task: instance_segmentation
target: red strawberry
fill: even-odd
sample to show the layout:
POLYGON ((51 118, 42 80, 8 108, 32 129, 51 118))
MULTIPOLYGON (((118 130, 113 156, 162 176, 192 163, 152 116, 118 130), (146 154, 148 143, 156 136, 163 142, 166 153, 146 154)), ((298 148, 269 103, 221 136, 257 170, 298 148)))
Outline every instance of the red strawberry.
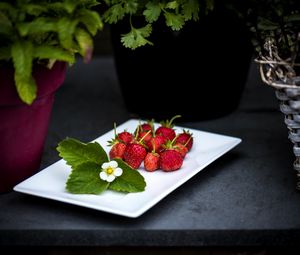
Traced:
POLYGON ((183 133, 178 134, 175 142, 177 143, 181 143, 183 145, 187 147, 187 148, 189 152, 192 147, 193 143, 193 139, 192 135, 189 131, 183 130, 183 133))
POLYGON ((123 143, 117 143, 115 144, 114 144, 109 152, 109 155, 110 159, 118 158, 123 159, 124 151, 125 153, 126 145, 123 143))
POLYGON ((152 136, 152 131, 150 130, 146 131, 145 131, 139 132, 138 137, 140 139, 142 139, 144 136, 144 139, 143 140, 145 144, 151 140, 152 136))
POLYGON ((142 131, 146 131, 153 130, 153 121, 151 122, 145 123, 140 126, 142 131))
POLYGON ((152 172, 158 169, 160 164, 160 155, 158 153, 154 152, 148 152, 145 158, 144 162, 144 166, 147 171, 152 172))
POLYGON ((124 131, 120 133, 117 135, 117 139, 125 144, 131 143, 134 139, 134 136, 130 133, 125 130, 124 131))
POLYGON ((172 171, 177 170, 182 166, 183 162, 183 158, 179 152, 173 149, 167 149, 160 154, 160 168, 164 171, 168 172, 172 171))
POLYGON ((184 157, 185 157, 188 152, 188 148, 184 145, 180 143, 176 143, 174 146, 174 150, 178 151, 184 159, 184 157))
POLYGON ((150 119, 152 120, 148 120, 147 122, 140 125, 140 130, 143 131, 149 131, 149 130, 153 131, 154 129, 154 119, 150 119))
POLYGON ((143 140, 151 131, 149 130, 140 140, 135 142, 136 143, 131 143, 127 145, 123 157, 125 162, 133 168, 135 169, 139 168, 139 167, 145 158, 147 153, 147 151, 144 145, 143 144, 143 140))
POLYGON ((123 158, 124 150, 125 152, 126 145, 118 139, 118 137, 116 133, 116 123, 114 123, 114 138, 111 139, 111 141, 108 141, 108 145, 112 147, 109 152, 110 159, 117 158, 123 158))
POLYGON ((162 151, 163 147, 162 146, 167 142, 167 138, 163 136, 159 135, 155 135, 157 136, 152 137, 146 144, 148 148, 149 151, 153 151, 153 150, 157 152, 158 152, 162 151))
POLYGON ((148 123, 139 124, 135 131, 135 135, 139 138, 142 138, 149 130, 151 131, 148 136, 144 138, 144 139, 145 144, 148 140, 149 141, 153 134, 154 126, 154 121, 153 119, 147 122, 148 123))
POLYGON ((138 143, 132 143, 127 145, 123 157, 125 162, 133 168, 135 169, 139 168, 144 159, 145 159, 147 152, 144 146, 138 143))
POLYGON ((164 122, 161 122, 161 126, 156 130, 155 134, 157 135, 161 135, 165 137, 169 140, 173 140, 175 138, 176 134, 174 130, 173 131, 173 127, 174 125, 172 123, 175 119, 181 117, 180 115, 175 115, 170 121, 168 120, 164 122))

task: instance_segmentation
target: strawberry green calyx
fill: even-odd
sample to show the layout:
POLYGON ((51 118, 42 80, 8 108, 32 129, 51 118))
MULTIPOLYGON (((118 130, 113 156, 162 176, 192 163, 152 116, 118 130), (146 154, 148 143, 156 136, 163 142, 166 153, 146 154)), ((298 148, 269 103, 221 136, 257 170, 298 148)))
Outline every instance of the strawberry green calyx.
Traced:
POLYGON ((161 126, 158 128, 156 130, 155 134, 157 135, 161 135, 165 137, 169 140, 173 140, 176 135, 175 130, 173 128, 174 125, 173 122, 175 119, 181 117, 181 115, 175 115, 170 121, 168 120, 164 121, 166 122, 161 122, 161 126))
POLYGON ((163 127, 173 128, 174 124, 173 123, 174 120, 181 117, 181 115, 176 115, 170 120, 162 121, 161 124, 163 127))
POLYGON ((163 146, 164 149, 173 149, 174 148, 174 144, 178 136, 179 135, 175 136, 172 140, 167 140, 165 144, 163 146))
POLYGON ((132 134, 127 131, 126 129, 122 132, 118 134, 117 135, 116 127, 116 123, 114 123, 114 138, 113 138, 109 141, 108 142, 108 146, 112 146, 117 144, 120 143, 127 144, 133 141, 134 138, 132 134))

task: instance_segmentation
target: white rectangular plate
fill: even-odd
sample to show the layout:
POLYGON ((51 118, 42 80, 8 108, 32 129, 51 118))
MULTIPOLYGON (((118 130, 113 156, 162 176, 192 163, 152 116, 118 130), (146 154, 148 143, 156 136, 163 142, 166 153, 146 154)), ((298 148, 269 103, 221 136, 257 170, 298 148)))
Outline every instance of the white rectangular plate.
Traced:
MULTIPOLYGON (((178 187, 184 183, 208 165, 240 143, 241 139, 233 137, 210 133, 188 128, 193 133, 194 143, 193 147, 184 160, 183 166, 178 171, 170 172, 164 172, 159 170, 154 172, 148 172, 144 170, 143 165, 139 170, 144 177, 147 184, 146 188, 144 192, 124 194, 112 191, 106 191, 100 195, 76 195, 68 193, 65 188, 65 184, 70 173, 71 169, 64 160, 60 160, 41 171, 24 181, 14 187, 15 191, 64 202, 111 213, 134 218, 139 216, 145 212, 178 187)), ((138 124, 138 120, 130 120, 117 127, 117 132, 121 132, 125 129, 132 132, 134 131, 138 124)), ((114 137, 114 131, 112 130, 95 140, 103 146, 108 153, 107 141, 114 137)), ((176 133, 182 132, 182 127, 176 126, 176 133)))

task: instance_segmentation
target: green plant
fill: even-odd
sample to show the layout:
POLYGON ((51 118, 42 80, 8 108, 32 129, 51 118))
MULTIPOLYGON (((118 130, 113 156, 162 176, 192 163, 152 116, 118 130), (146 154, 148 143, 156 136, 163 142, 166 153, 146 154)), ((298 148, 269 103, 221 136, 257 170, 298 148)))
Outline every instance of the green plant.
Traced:
POLYGON ((247 0, 246 2, 240 3, 237 1, 232 1, 236 8, 246 21, 252 33, 253 37, 252 41, 255 49, 261 55, 265 55, 267 49, 265 43, 271 40, 274 46, 277 48, 278 52, 282 59, 287 59, 291 58, 291 61, 295 61, 299 56, 298 46, 299 42, 300 22, 300 2, 297 0, 247 0))
POLYGON ((163 18, 167 27, 170 27, 172 30, 177 31, 183 27, 185 23, 191 20, 196 21, 199 19, 199 14, 204 13, 204 14, 213 9, 214 4, 214 0, 177 0, 173 1, 167 0, 154 0, 150 1, 130 0, 104 0, 108 8, 104 13, 103 17, 105 22, 112 24, 116 23, 128 17, 129 33, 121 35, 121 41, 124 46, 128 48, 134 49, 147 44, 153 45, 149 38, 152 31, 152 23, 158 21, 158 19, 163 18), (141 27, 137 27, 134 23, 132 17, 137 16, 144 18, 144 25, 141 27))
POLYGON ((300 3, 296 0, 265 0, 261 2, 257 0, 249 0, 248 15, 248 24, 254 36, 253 39, 253 43, 258 53, 258 62, 261 63, 261 72, 263 81, 269 84, 273 84, 274 82, 287 83, 294 83, 294 79, 298 74, 297 65, 299 65, 300 55, 299 47, 300 45, 300 3))
POLYGON ((50 69, 56 61, 64 61, 71 64, 75 63, 77 52, 81 55, 85 62, 89 62, 92 56, 93 46, 93 38, 103 27, 102 16, 106 23, 111 24, 121 22, 124 18, 128 23, 129 33, 121 35, 121 41, 124 46, 133 49, 152 43, 150 37, 152 30, 152 23, 164 18, 166 26, 175 31, 180 30, 188 20, 197 21, 200 13, 206 13, 213 8, 214 0, 174 0, 149 1, 129 0, 74 0, 2 0, 0 4, 0 65, 12 63, 15 71, 14 77, 17 91, 22 101, 28 104, 33 102, 37 94, 37 87, 32 74, 32 66, 37 63, 47 65, 50 69), (133 21, 132 16, 143 17, 145 24, 141 27, 137 27, 133 21), (92 7, 101 4, 97 11, 92 7))
POLYGON ((32 76, 32 67, 34 63, 42 63, 46 65, 50 68, 56 61, 64 61, 73 64, 77 53, 83 56, 85 63, 91 59, 93 48, 93 41, 92 37, 104 26, 98 13, 91 9, 99 3, 95 0, 55 0, 51 1, 47 0, 5 0, 0 2, 0 64, 12 63, 15 71, 14 77, 17 90, 21 100, 30 105, 36 97, 37 91, 37 87, 34 79, 32 76))

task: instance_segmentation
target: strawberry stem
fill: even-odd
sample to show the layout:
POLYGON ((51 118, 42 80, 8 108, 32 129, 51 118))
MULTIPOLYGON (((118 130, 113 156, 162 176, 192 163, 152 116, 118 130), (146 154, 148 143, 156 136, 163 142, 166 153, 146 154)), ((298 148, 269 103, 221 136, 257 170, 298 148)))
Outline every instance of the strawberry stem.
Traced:
POLYGON ((181 115, 176 115, 170 120, 163 121, 162 120, 161 125, 166 127, 171 128, 174 126, 172 123, 175 119, 181 117, 181 115))
POLYGON ((136 141, 138 137, 141 130, 141 125, 139 121, 139 124, 136 130, 135 135, 135 139, 136 141))
POLYGON ((115 140, 117 137, 116 126, 116 122, 114 122, 114 132, 115 140))
POLYGON ((155 144, 153 140, 152 141, 152 148, 153 146, 152 153, 154 154, 156 151, 155 144))
POLYGON ((192 137, 193 136, 190 136, 186 143, 185 142, 184 146, 185 148, 190 141, 192 137))
POLYGON ((151 131, 152 130, 148 130, 148 132, 140 139, 139 143, 141 143, 144 139, 151 131))
POLYGON ((173 144, 176 140, 178 138, 179 134, 175 136, 171 142, 171 145, 173 145, 173 144))
POLYGON ((173 121, 177 118, 180 118, 182 116, 180 115, 175 115, 169 122, 169 126, 172 127, 172 125, 173 121))

